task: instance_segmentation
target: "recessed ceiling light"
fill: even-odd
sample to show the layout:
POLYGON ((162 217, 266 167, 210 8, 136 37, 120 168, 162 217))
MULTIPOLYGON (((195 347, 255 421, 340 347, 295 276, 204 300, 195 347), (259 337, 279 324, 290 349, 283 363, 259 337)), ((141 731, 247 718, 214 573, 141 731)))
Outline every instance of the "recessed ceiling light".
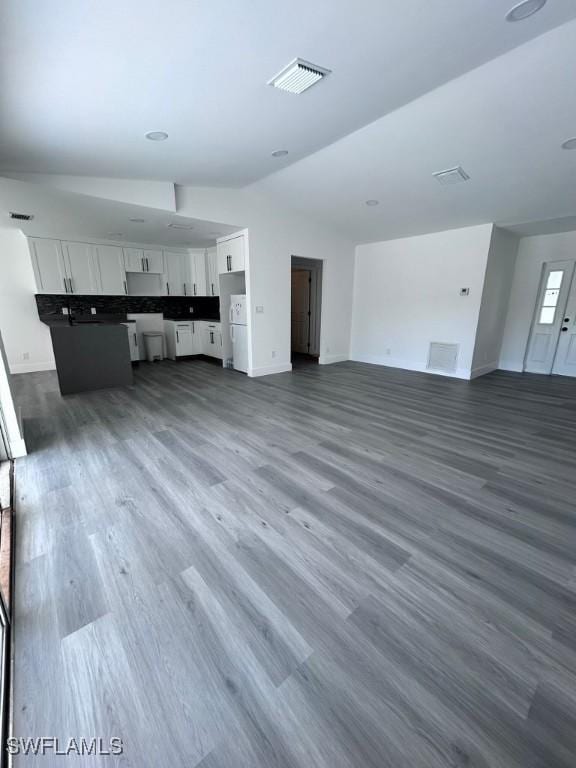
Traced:
POLYGON ((282 157, 288 155, 288 150, 276 150, 271 153, 272 157, 277 158, 282 157))
POLYGON ((576 137, 574 137, 567 140, 562 143, 562 149, 569 150, 575 150, 576 148, 576 137))
POLYGON ((145 134, 145 138, 151 141, 165 141, 168 137, 168 133, 161 131, 152 131, 145 134))
POLYGON ((506 15, 506 20, 510 22, 516 22, 521 21, 531 16, 541 10, 545 5, 547 0, 524 0, 512 7, 506 15))
POLYGON ((144 218, 134 217, 130 217, 129 220, 130 222, 137 223, 145 223, 146 220, 144 218))
POLYGON ((330 70, 318 66, 298 58, 296 58, 285 67, 266 84, 293 93, 300 94, 325 77, 330 74, 330 70))
POLYGON ((433 175, 438 181, 440 183, 444 185, 451 185, 463 182, 469 180, 470 176, 459 166, 456 167, 433 173, 433 175))
POLYGON ((370 207, 371 207, 379 205, 379 201, 374 199, 370 199, 365 202, 365 204, 370 207))
POLYGON ((168 228, 178 229, 181 230, 191 230, 195 228, 191 225, 187 224, 183 224, 172 222, 167 224, 168 228))

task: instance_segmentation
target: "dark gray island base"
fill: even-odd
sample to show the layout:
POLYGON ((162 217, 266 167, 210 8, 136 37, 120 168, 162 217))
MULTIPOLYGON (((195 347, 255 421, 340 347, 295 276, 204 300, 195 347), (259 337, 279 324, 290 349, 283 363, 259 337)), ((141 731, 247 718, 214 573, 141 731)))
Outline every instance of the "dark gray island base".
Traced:
POLYGON ((50 323, 50 328, 60 389, 62 395, 112 387, 132 385, 133 377, 126 327, 119 324, 85 324, 50 323))

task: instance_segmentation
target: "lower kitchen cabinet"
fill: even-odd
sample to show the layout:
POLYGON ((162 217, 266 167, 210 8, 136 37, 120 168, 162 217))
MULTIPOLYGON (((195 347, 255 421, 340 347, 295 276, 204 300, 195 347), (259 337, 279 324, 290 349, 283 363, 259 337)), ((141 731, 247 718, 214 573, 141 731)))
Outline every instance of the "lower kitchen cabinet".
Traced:
POLYGON ((203 322, 204 327, 202 332, 203 340, 203 344, 202 346, 204 355, 221 359, 223 358, 222 335, 220 323, 203 322))
POLYGON ((167 356, 173 360, 181 357, 201 354, 219 359, 223 358, 221 324, 208 321, 189 321, 165 320, 164 324, 166 340, 167 356))

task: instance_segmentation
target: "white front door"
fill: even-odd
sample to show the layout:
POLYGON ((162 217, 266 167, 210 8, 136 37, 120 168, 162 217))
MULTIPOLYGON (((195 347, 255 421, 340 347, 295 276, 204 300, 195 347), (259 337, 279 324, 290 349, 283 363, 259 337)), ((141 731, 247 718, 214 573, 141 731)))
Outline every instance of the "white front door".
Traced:
POLYGON ((561 323, 560 334, 553 366, 552 373, 555 374, 576 377, 576 269, 575 271, 572 280, 564 312, 560 314, 561 323))
POLYGON ((310 289, 311 273, 307 270, 298 270, 292 269, 292 275, 291 288, 292 292, 291 296, 292 300, 291 305, 291 349, 293 352, 309 354, 310 350, 310 289))
MULTIPOLYGON (((559 373, 555 368, 560 337, 565 335, 568 342, 573 334, 560 330, 568 325, 563 320, 570 315, 565 314, 573 280, 575 261, 559 261, 546 264, 536 304, 532 329, 526 355, 524 370, 528 372, 548 374, 552 372, 559 373)), ((572 353, 567 346, 564 350, 564 356, 569 355, 576 356, 576 350, 572 347, 572 353)), ((574 317, 570 325, 574 326, 574 317)))

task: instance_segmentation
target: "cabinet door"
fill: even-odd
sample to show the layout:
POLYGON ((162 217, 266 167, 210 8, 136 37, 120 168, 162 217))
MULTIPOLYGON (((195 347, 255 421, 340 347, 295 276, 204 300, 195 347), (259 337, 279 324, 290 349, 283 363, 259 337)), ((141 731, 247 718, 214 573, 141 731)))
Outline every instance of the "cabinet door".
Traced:
POLYGON ((203 353, 208 356, 218 358, 222 358, 222 341, 220 325, 218 324, 207 323, 204 332, 204 340, 205 338, 203 353))
POLYGON ((176 355, 179 356, 190 355, 195 354, 194 347, 193 324, 176 324, 176 355))
POLYGON ((98 276, 94 251, 94 246, 85 243, 63 242, 62 245, 66 270, 68 274, 68 283, 72 293, 77 294, 85 295, 98 293, 98 276))
POLYGON ((124 256, 124 261, 126 272, 144 272, 143 250, 134 248, 123 248, 124 256))
POLYGON ((178 253, 165 251, 164 254, 165 259, 166 294, 172 296, 183 295, 183 285, 181 263, 181 254, 178 253))
POLYGON ((196 296, 206 296, 206 263, 205 254, 203 251, 199 253, 197 252, 192 254, 192 286, 191 295, 196 296))
POLYGON ((219 278, 217 256, 217 252, 215 248, 211 248, 206 250, 207 270, 207 295, 212 296, 220 296, 219 287, 219 278))
POLYGON ((126 275, 125 273, 122 247, 116 246, 96 245, 95 248, 96 261, 99 275, 99 287, 100 293, 110 295, 121 295, 127 293, 126 275))
POLYGON ((153 250, 145 249, 143 253, 145 271, 151 273, 162 274, 164 271, 164 263, 163 252, 160 250, 153 250))
POLYGON ((193 335, 193 347, 194 351, 193 354, 205 354, 205 345, 206 333, 205 335, 206 322, 202 321, 196 321, 192 323, 193 335))
POLYGON ((31 238, 29 242, 33 267, 36 279, 37 290, 41 293, 62 294, 69 293, 66 271, 60 241, 40 238, 31 238))
POLYGON ((218 269, 220 274, 228 272, 241 271, 245 270, 245 239, 243 234, 217 244, 218 260, 218 269))

